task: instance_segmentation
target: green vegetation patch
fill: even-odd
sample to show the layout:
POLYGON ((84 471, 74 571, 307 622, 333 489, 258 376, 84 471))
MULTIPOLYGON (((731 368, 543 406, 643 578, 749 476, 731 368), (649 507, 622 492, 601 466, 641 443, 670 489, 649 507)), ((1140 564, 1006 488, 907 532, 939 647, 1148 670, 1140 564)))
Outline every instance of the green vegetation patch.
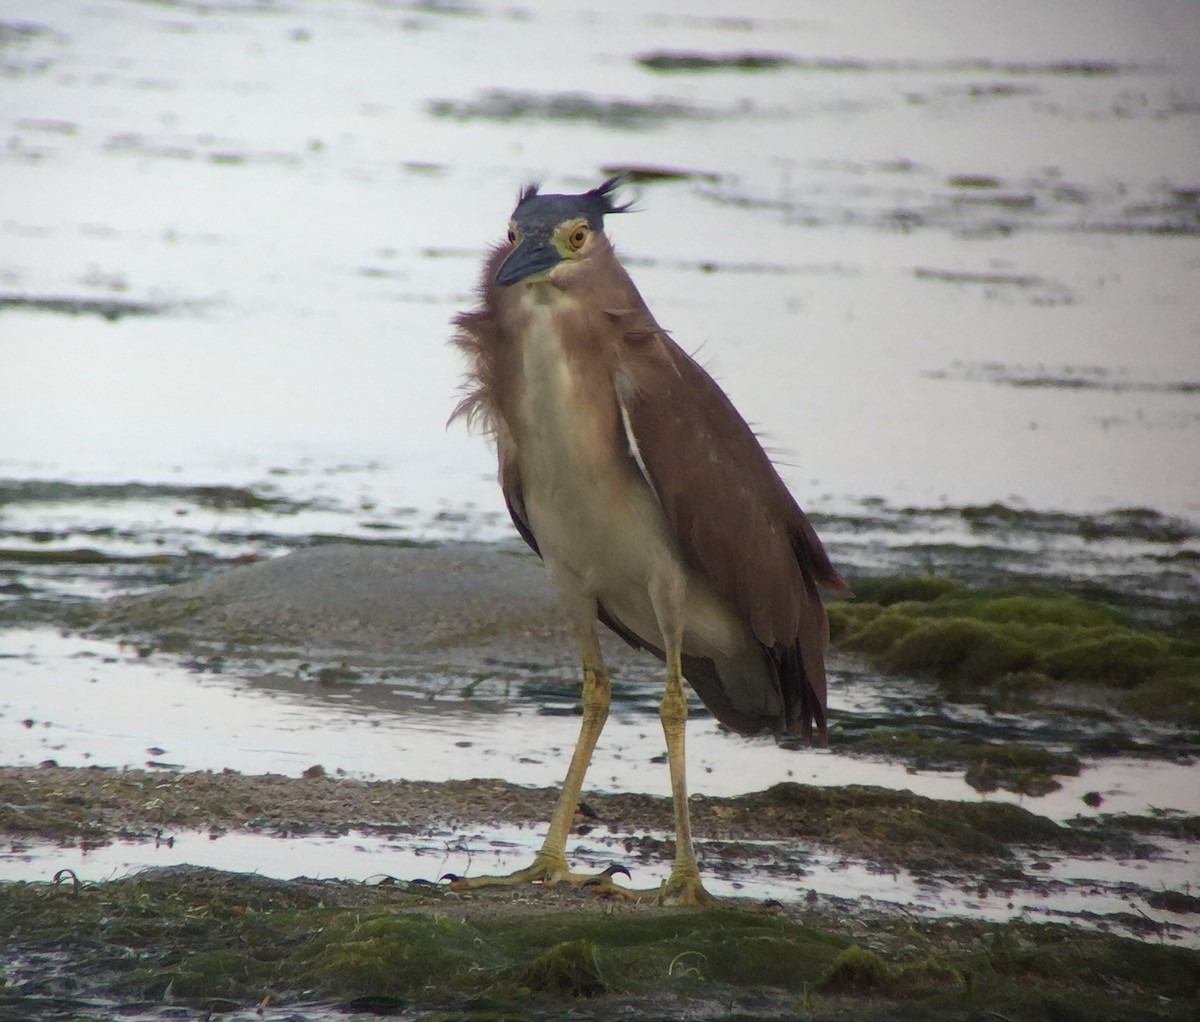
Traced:
POLYGON ((1191 630, 1179 625, 1170 633, 1137 626, 1111 606, 1055 590, 970 588, 943 578, 855 579, 856 601, 829 606, 832 641, 842 649, 864 654, 873 664, 887 671, 934 677, 949 697, 969 702, 1006 694, 1028 698, 1080 684, 1112 689, 1123 706, 1144 716, 1192 725, 1200 724, 1200 644, 1191 630))
POLYGON ((147 501, 169 501, 187 503, 220 510, 265 510, 280 513, 293 513, 308 508, 311 504, 259 492, 250 488, 226 485, 184 485, 131 483, 79 483, 60 480, 18 479, 0 479, 0 506, 7 504, 42 504, 147 501))
POLYGON ((903 759, 918 769, 966 769, 966 781, 977 790, 987 792, 1003 789, 1034 796, 1044 795, 1061 787, 1055 776, 1077 776, 1081 768, 1080 760, 1072 753, 1010 742, 1004 744, 978 739, 953 740, 914 729, 877 729, 861 734, 845 734, 838 738, 839 749, 876 754, 903 759))
POLYGON ((34 311, 73 315, 97 315, 111 322, 127 316, 144 316, 161 314, 169 310, 168 306, 154 303, 112 298, 91 298, 67 296, 14 294, 0 294, 0 311, 7 309, 34 311))
POLYGON ((629 184, 698 180, 714 183, 720 179, 720 174, 678 167, 643 164, 609 164, 601 167, 601 172, 608 176, 620 176, 629 184))
POLYGON ((104 884, 0 884, 0 945, 29 954, 67 948, 75 970, 109 995, 155 1001, 203 1002, 217 997, 243 1003, 299 998, 341 1001, 379 997, 435 1003, 484 994, 521 995, 558 999, 692 989, 708 984, 798 991, 817 980, 846 945, 844 938, 787 918, 740 909, 605 912, 593 903, 587 911, 487 916, 464 921, 462 906, 442 888, 377 890, 342 884, 367 904, 338 905, 346 891, 182 866, 104 884))
MULTIPOLYGON (((319 775, 297 779, 273 775, 249 776, 232 773, 0 768, 0 830, 15 836, 104 843, 116 834, 202 827, 231 827, 295 832, 427 828, 449 809, 460 819, 534 821, 550 810, 555 794, 551 789, 527 789, 496 780, 443 783, 364 781, 319 775)), ((1073 853, 1128 847, 1137 822, 1111 827, 1066 827, 1014 804, 931 799, 911 792, 864 785, 831 787, 784 782, 761 792, 732 797, 695 796, 691 801, 693 826, 698 837, 792 839, 836 847, 844 853, 913 869, 978 866, 1011 858, 1010 846, 1036 846, 1073 853)), ((641 795, 592 793, 587 801, 600 816, 632 831, 666 829, 672 822, 670 799, 641 795)), ((1150 833, 1182 834, 1187 819, 1152 820, 1150 833)))
POLYGON ((797 60, 789 55, 757 52, 721 53, 657 51, 640 55, 636 59, 638 64, 650 71, 672 73, 682 72, 689 73, 721 71, 754 72, 791 67, 797 60))
POLYGON ((1159 835, 1173 838, 1183 841, 1200 842, 1200 816, 1184 814, 1176 810, 1153 809, 1150 815, 1104 814, 1098 817, 1082 816, 1072 821, 1073 826, 1096 829, 1104 828, 1116 833, 1122 832, 1135 835, 1159 835))
POLYGON ((429 988, 465 992, 481 991, 510 962, 471 925, 441 916, 416 914, 375 909, 350 912, 322 912, 312 921, 317 924, 304 933, 294 954, 281 964, 274 982, 295 989, 312 989, 324 997, 345 999, 368 995, 388 995, 406 997, 429 997, 429 988))
MULTIPOLYGON (((102 607, 97 615, 99 624, 107 631, 119 627, 145 633, 165 634, 184 627, 205 612, 222 605, 223 601, 203 596, 190 596, 169 589, 155 593, 151 598, 122 598, 102 607)), ((182 636, 176 632, 171 643, 177 648, 187 648, 187 640, 181 645, 182 636)))
POLYGON ((921 919, 910 914, 856 918, 848 903, 798 916, 730 906, 687 911, 575 901, 532 889, 516 902, 505 891, 461 899, 438 887, 368 887, 343 882, 287 881, 180 866, 101 884, 0 884, 0 1013, 5 1017, 62 1017, 101 998, 122 1003, 249 1011, 268 998, 276 1007, 299 1002, 325 1017, 322 1006, 440 1018, 680 1017, 698 1003, 721 1004, 738 1018, 901 1019, 960 1020, 966 1018, 1179 1020, 1191 1019, 1200 989, 1200 952, 1062 926, 921 919))
POLYGON ((508 977, 529 989, 595 994, 601 992, 645 993, 665 983, 685 990, 703 984, 800 991, 817 980, 846 945, 844 938, 783 917, 744 909, 720 907, 698 912, 659 911, 628 913, 540 915, 526 918, 478 920, 475 925, 505 954, 515 958, 528 948, 547 948, 508 977))
POLYGON ((817 989, 823 992, 865 996, 889 995, 896 998, 913 998, 944 988, 963 988, 964 976, 955 968, 933 956, 922 959, 897 963, 888 961, 876 953, 853 944, 839 954, 818 982, 817 989))
POLYGON ((956 513, 974 529, 981 532, 1032 531, 1078 536, 1086 540, 1125 539, 1174 544, 1196 537, 1196 528, 1183 519, 1166 515, 1149 508, 1126 507, 1094 515, 1080 515, 1063 512, 1039 511, 1013 507, 1000 503, 969 505, 959 508, 956 513))
POLYGON ((493 89, 471 100, 435 100, 428 105, 429 113, 434 117, 461 121, 480 120, 504 122, 519 121, 544 121, 582 123, 621 130, 644 130, 673 120, 707 118, 713 116, 712 112, 670 99, 635 100, 600 97, 581 92, 547 94, 493 89))
POLYGON ((831 788, 784 782, 762 792, 731 799, 693 798, 693 820, 698 827, 719 823, 732 827, 753 820, 762 831, 839 846, 880 861, 897 862, 897 854, 903 854, 903 864, 912 869, 960 867, 1008 858, 1013 845, 1051 847, 1066 850, 1084 850, 1097 847, 1096 835, 1074 831, 1014 804, 936 800, 909 792, 859 784, 831 788))
POLYGON ((110 554, 91 548, 52 548, 43 547, 27 549, 0 548, 0 563, 26 565, 80 565, 128 563, 143 560, 139 558, 129 558, 110 554))
POLYGON ((593 941, 585 939, 564 941, 549 948, 532 960, 512 972, 511 977, 518 986, 532 992, 584 997, 597 996, 609 992, 610 984, 599 964, 600 950, 593 941))

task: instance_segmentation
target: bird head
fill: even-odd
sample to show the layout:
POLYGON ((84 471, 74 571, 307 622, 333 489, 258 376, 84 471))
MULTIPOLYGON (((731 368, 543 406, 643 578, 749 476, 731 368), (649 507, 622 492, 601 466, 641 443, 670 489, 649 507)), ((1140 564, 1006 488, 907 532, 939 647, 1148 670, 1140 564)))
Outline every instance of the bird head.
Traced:
POLYGON ((545 280, 557 267, 586 259, 591 249, 594 235, 603 233, 603 215, 628 210, 630 203, 616 205, 611 196, 621 182, 621 177, 611 177, 592 191, 576 195, 540 195, 536 184, 530 184, 523 190, 509 223, 508 240, 512 248, 497 270, 495 282, 503 287, 523 281, 545 280))

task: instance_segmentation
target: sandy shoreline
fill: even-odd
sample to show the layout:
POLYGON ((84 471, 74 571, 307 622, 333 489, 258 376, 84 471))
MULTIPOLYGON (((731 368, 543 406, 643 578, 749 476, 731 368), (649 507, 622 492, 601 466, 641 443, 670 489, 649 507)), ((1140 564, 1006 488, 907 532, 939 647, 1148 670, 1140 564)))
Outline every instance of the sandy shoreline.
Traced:
MULTIPOLYGON (((557 607, 545 570, 536 556, 515 544, 455 544, 402 547, 337 543, 312 547, 149 593, 115 599, 102 612, 95 628, 104 634, 165 640, 167 645, 309 657, 371 667, 418 668, 434 657, 451 656, 463 672, 489 661, 536 662, 550 668, 575 668, 574 640, 557 607)), ((605 635, 605 652, 614 664, 653 663, 652 658, 634 653, 619 641, 605 635)))

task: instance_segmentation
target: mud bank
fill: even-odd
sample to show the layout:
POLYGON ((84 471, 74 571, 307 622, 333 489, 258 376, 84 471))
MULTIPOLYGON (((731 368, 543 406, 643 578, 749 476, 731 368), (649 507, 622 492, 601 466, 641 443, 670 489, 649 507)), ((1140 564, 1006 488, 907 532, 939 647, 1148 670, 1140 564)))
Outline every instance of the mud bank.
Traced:
MULTIPOLYGON (((0 884, 7 945, 3 1010, 13 1017, 138 1017, 169 1001, 191 1013, 263 1011, 301 1019, 380 1010, 408 1017, 552 1017, 568 1009, 598 1019, 622 1014, 766 1017, 799 1010, 814 1018, 955 1017, 983 1011, 1051 1019, 1088 997, 1087 1017, 1186 1018, 1195 994, 1197 904, 1192 886, 1197 816, 1169 809, 1111 812, 1107 788, 1048 817, 1037 793, 1118 755, 1150 754, 1185 777, 1194 741, 1187 726, 1128 716, 1128 685, 1089 685, 1111 699, 1049 699, 940 654, 873 674, 862 658, 895 654, 870 636, 904 637, 967 619, 986 629, 1050 619, 1102 641, 1145 634, 1171 677, 1185 676, 1191 654, 1185 617, 1176 613, 1170 632, 1148 632, 1117 608, 1052 592, 1001 593, 933 579, 860 584, 860 601, 834 607, 837 634, 848 650, 834 659, 835 755, 821 763, 835 779, 857 761, 907 764, 912 787, 942 772, 974 777, 965 792, 1012 788, 1006 800, 934 798, 881 785, 782 783, 729 796, 704 795, 705 777, 735 778, 763 748, 712 732, 729 750, 709 761, 703 735, 713 724, 697 712, 693 817, 701 865, 723 906, 691 914, 537 888, 469 896, 448 891, 441 874, 516 869, 533 853, 554 799, 558 765, 545 749, 547 725, 562 722, 569 752, 575 665, 540 565, 513 546, 320 545, 105 603, 61 605, 73 624, 121 641, 122 655, 75 665, 124 686, 157 663, 190 673, 207 692, 228 685, 227 728, 256 708, 245 697, 284 682, 319 723, 298 776, 187 769, 171 741, 146 747, 147 764, 0 768, 0 822, 10 867, 40 881, 0 884), (432 700, 467 712, 435 725, 427 741, 451 746, 474 777, 440 783, 385 776, 409 760, 380 758, 376 777, 339 771, 320 740, 337 729, 322 705, 359 704, 358 741, 386 716, 411 729, 415 705, 432 700), (548 712, 531 732, 502 715, 524 706, 548 712), (524 768, 544 783, 477 779, 499 764, 498 775, 524 768), (483 755, 511 731, 526 743, 489 762, 483 755), (196 867, 237 846, 235 872, 196 867), (481 714, 493 723, 464 742, 462 721, 481 714), (431 684, 431 676, 457 678, 452 694, 431 684)), ((651 888, 672 852, 669 800, 596 775, 568 848, 579 867, 598 870, 615 859, 651 888)), ((627 756, 621 777, 648 781, 662 765, 643 765, 630 734, 655 732, 656 664, 610 645, 618 698, 610 738, 627 756)), ((23 729, 53 732, 53 704, 23 729)))
MULTIPOLYGON (((567 890, 532 887, 459 894, 435 877, 377 875, 364 882, 261 876, 178 865, 103 882, 86 882, 64 869, 49 883, 0 883, 0 936, 3 940, 0 1019, 150 1018, 167 1003, 178 1018, 318 1019, 391 1015, 407 1018, 609 1018, 728 1017, 755 1019, 798 1013, 814 1019, 1017 1017, 1028 1019, 1187 1019, 1195 1009, 1200 951, 1168 946, 1160 926, 1157 941, 1131 940, 1106 931, 1115 920, 1091 920, 1089 926, 1034 923, 1019 914, 1004 923, 933 917, 867 897, 838 898, 810 890, 798 900, 725 898, 716 908, 687 912, 567 890)), ((387 830, 394 840, 504 821, 535 825, 551 806, 553 791, 517 788, 497 781, 434 785, 340 779, 64 770, 0 771, 2 817, 9 842, 48 836, 97 845, 119 838, 169 843, 179 827, 206 827, 214 840, 229 827, 272 831, 293 840, 310 831, 387 830)), ((703 869, 744 870, 766 842, 790 838, 873 854, 880 869, 901 857, 935 885, 948 867, 970 872, 978 899, 1009 897, 1023 883, 1021 849, 1038 849, 1031 877, 1057 854, 1123 846, 1129 854, 1148 855, 1148 834, 1117 825, 1075 830, 1010 806, 948 805, 882 789, 815 790, 793 784, 739 799, 697 801, 694 810, 703 869)), ((626 834, 626 861, 669 853, 664 841, 638 840, 639 831, 667 825, 670 807, 663 798, 599 797, 573 839, 604 826, 626 834)), ((1197 911, 1180 890, 1176 913, 1197 911)), ((780 886, 804 882, 796 871, 780 886)))

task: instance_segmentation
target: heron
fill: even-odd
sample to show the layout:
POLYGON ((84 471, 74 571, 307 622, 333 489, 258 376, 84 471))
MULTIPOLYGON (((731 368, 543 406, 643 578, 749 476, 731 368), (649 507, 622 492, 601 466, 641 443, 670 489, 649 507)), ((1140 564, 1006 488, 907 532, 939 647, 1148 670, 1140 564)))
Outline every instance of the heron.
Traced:
POLYGON ((493 248, 483 268, 478 307, 455 316, 454 342, 467 360, 462 399, 453 414, 494 437, 501 490, 516 530, 542 561, 576 641, 582 670, 580 733, 544 841, 530 866, 507 875, 454 878, 459 889, 529 882, 586 884, 594 879, 571 871, 565 849, 588 767, 609 711, 610 683, 598 637, 600 624, 666 665, 659 713, 666 745, 676 840, 672 869, 653 897, 667 904, 705 904, 712 899, 702 883, 691 835, 686 779, 685 730, 688 711, 684 680, 721 725, 746 736, 769 732, 825 741, 827 617, 818 587, 843 595, 847 587, 754 432, 717 383, 656 321, 605 234, 605 217, 630 209, 614 199, 622 178, 614 177, 583 194, 542 194, 537 183, 523 188, 508 225, 507 239, 493 248))

